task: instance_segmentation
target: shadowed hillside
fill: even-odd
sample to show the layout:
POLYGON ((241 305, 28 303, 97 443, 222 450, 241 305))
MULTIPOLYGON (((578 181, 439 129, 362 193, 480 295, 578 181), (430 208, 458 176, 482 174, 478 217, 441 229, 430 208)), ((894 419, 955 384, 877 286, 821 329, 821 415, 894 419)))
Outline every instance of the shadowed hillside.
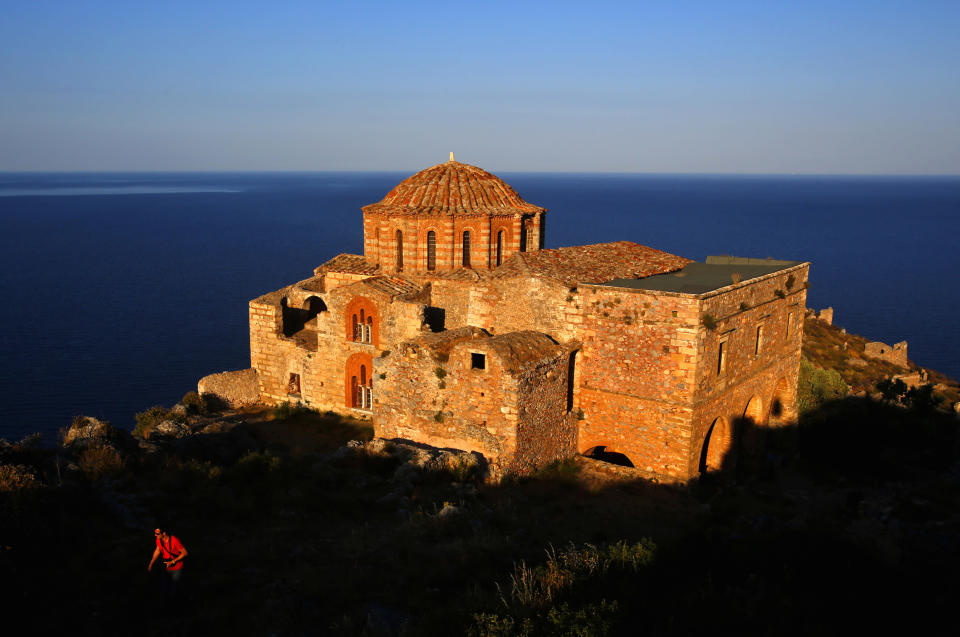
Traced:
MULTIPOLYGON (((724 468, 685 487, 650 484, 597 460, 580 458, 548 467, 534 476, 491 485, 482 482, 483 464, 476 456, 372 441, 369 424, 292 408, 223 413, 191 396, 175 409, 153 408, 138 416, 138 438, 92 419, 77 419, 56 449, 43 449, 30 439, 0 446, 0 557, 5 603, 39 634, 67 630, 76 635, 148 634, 319 635, 687 635, 700 632, 819 635, 901 630, 934 632, 952 618, 953 595, 944 578, 960 564, 955 538, 960 531, 957 421, 952 414, 857 396, 830 396, 822 390, 796 426, 760 432, 741 422, 724 468), (166 524, 189 548, 183 602, 165 610, 157 594, 162 573, 146 573, 156 524, 166 524)), ((807 356, 815 364, 828 364, 837 331, 808 324, 807 356)), ((882 379, 890 369, 844 365, 838 358, 837 369, 845 381, 882 379)))

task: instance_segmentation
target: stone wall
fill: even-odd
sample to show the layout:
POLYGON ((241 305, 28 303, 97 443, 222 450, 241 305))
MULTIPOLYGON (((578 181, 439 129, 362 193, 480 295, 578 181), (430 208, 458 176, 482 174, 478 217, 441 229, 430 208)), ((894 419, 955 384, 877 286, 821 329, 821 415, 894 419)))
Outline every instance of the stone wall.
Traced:
POLYGON ((518 369, 514 360, 505 354, 501 342, 478 329, 467 327, 439 334, 430 334, 400 345, 374 361, 377 386, 374 405, 374 424, 376 437, 413 440, 433 446, 479 452, 489 459, 493 476, 509 472, 523 473, 574 453, 576 431, 567 408, 569 351, 549 343, 545 349, 542 335, 499 337, 522 343, 523 339, 536 339, 537 354, 518 369), (474 368, 473 354, 484 355, 484 369, 474 368))
POLYGON ((223 372, 209 375, 199 379, 197 392, 201 395, 211 395, 233 407, 254 404, 260 401, 260 394, 258 374, 254 368, 223 372))
POLYGON ((902 341, 891 346, 881 342, 869 342, 865 344, 864 351, 865 356, 882 360, 904 367, 909 367, 907 352, 908 345, 907 341, 902 341))

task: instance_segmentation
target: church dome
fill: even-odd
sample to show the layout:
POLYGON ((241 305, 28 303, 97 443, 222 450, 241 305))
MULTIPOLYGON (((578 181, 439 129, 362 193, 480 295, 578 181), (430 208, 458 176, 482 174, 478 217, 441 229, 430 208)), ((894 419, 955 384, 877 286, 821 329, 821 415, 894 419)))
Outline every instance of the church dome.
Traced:
POLYGON ((365 213, 377 213, 389 215, 455 215, 476 216, 527 215, 545 212, 547 209, 525 202, 511 186, 496 176, 478 167, 452 160, 423 170, 402 181, 379 202, 362 208, 365 213))

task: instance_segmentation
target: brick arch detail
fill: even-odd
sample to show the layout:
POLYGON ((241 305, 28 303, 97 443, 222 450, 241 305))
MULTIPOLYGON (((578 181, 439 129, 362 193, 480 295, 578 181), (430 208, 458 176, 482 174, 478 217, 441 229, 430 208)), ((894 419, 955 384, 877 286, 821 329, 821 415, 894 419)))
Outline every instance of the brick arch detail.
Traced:
POLYGON ((435 232, 436 240, 436 252, 435 257, 437 270, 444 269, 440 266, 446 261, 448 255, 444 249, 447 226, 449 226, 449 223, 442 225, 432 221, 430 223, 421 227, 417 234, 417 253, 418 270, 427 271, 428 255, 428 233, 431 231, 435 232))
MULTIPOLYGON (((454 241, 454 256, 459 255, 459 259, 455 261, 456 267, 462 267, 463 263, 463 238, 464 232, 470 232, 470 269, 477 269, 477 261, 474 257, 478 252, 480 233, 475 223, 459 225, 455 230, 454 241)), ((485 267, 486 260, 481 258, 483 267, 485 267)), ((490 246, 486 246, 488 253, 490 246)))
POLYGON ((722 468, 733 445, 733 435, 729 422, 724 417, 717 417, 708 429, 701 444, 701 449, 699 467, 701 473, 717 471, 722 468))
POLYGON ((354 314, 359 315, 361 309, 364 310, 365 317, 373 317, 373 324, 371 332, 371 342, 374 347, 379 347, 379 331, 381 326, 379 312, 375 303, 367 297, 358 296, 352 298, 346 306, 344 313, 344 319, 345 337, 347 341, 353 341, 353 325, 352 318, 354 314))
POLYGON ((372 386, 373 380, 373 371, 372 358, 371 354, 361 352, 352 354, 346 361, 344 379, 345 400, 344 404, 348 407, 353 407, 353 400, 351 382, 352 377, 357 377, 359 382, 361 366, 366 366, 367 380, 368 385, 372 386))
POLYGON ((744 418, 752 421, 754 426, 763 426, 766 420, 765 417, 766 414, 763 407, 763 402, 759 395, 753 395, 747 403, 742 414, 744 418))

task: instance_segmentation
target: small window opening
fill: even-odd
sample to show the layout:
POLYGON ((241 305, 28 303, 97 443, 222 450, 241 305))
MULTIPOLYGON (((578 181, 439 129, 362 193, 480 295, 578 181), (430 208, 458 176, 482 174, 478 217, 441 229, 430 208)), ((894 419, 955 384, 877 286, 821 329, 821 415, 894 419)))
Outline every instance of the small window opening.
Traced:
POLYGON ((717 372, 717 376, 721 376, 725 372, 726 358, 726 342, 724 341, 719 343, 718 351, 717 372))
POLYGON ((756 333, 755 349, 754 356, 758 358, 761 352, 763 332, 763 326, 757 326, 756 333))
POLYGON ((463 251, 462 264, 465 269, 471 267, 470 242, 470 231, 464 231, 462 237, 462 243, 463 251))
POLYGON ((403 238, 401 230, 396 230, 396 268, 398 271, 403 269, 403 238))
POLYGON ((504 231, 500 230, 497 235, 496 252, 496 265, 499 266, 502 264, 503 248, 503 243, 504 231))
POLYGON ((786 328, 786 336, 788 339, 791 335, 793 317, 793 313, 788 313, 787 317, 786 328))
POLYGON ((519 249, 522 253, 527 251, 527 228, 528 220, 521 221, 520 238, 520 244, 519 249))
POLYGON ((471 369, 485 370, 485 362, 486 356, 482 353, 471 353, 471 369))
POLYGON ((290 395, 298 396, 301 394, 301 390, 300 375, 295 373, 290 373, 289 377, 287 389, 287 394, 290 395))
POLYGON ((427 269, 432 271, 436 269, 436 232, 431 230, 427 234, 427 269))

